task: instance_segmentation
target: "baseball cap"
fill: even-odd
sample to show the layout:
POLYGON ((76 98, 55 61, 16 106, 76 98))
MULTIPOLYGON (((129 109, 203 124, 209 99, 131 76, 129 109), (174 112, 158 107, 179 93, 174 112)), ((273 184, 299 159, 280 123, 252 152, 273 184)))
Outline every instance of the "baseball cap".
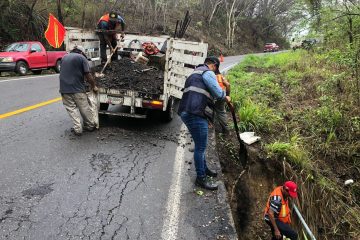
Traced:
POLYGON ((284 184, 284 188, 288 191, 290 196, 293 198, 297 198, 297 184, 295 182, 291 181, 286 181, 284 184))
POLYGON ((220 73, 219 68, 220 64, 220 60, 216 57, 214 56, 210 56, 206 58, 205 61, 206 62, 210 61, 211 62, 215 64, 217 68, 215 72, 215 74, 219 74, 220 73))
POLYGON ((75 45, 73 50, 77 49, 81 51, 81 52, 85 54, 85 48, 84 47, 80 45, 76 45, 76 47, 75 45))

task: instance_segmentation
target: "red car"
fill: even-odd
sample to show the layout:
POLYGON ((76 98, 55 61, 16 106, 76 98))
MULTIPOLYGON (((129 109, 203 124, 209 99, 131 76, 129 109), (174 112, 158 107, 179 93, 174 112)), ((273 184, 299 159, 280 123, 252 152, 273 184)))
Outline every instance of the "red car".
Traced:
POLYGON ((264 52, 274 52, 279 51, 279 46, 275 43, 266 43, 264 47, 264 52))
POLYGON ((4 52, 0 52, 0 72, 10 71, 14 71, 21 75, 26 75, 30 69, 34 74, 41 74, 42 70, 47 69, 54 68, 55 72, 60 72, 60 66, 62 57, 68 52, 62 51, 52 51, 47 52, 44 47, 40 42, 30 41, 26 42, 16 42, 11 44, 6 48, 4 52))

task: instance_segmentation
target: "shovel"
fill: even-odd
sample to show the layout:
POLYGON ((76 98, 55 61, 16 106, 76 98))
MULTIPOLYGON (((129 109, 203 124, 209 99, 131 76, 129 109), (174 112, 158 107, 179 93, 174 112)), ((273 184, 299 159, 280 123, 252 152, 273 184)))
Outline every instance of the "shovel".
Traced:
POLYGON ((108 64, 111 62, 111 58, 113 54, 117 51, 118 45, 113 49, 113 50, 110 55, 110 56, 107 60, 105 64, 100 73, 95 73, 95 76, 98 77, 104 77, 104 74, 103 73, 108 64))
POLYGON ((238 156, 239 154, 239 158, 244 169, 246 167, 247 163, 247 150, 244 141, 241 139, 236 117, 235 113, 235 109, 232 103, 231 102, 227 102, 228 106, 231 112, 235 128, 237 138, 239 142, 240 146, 238 156))

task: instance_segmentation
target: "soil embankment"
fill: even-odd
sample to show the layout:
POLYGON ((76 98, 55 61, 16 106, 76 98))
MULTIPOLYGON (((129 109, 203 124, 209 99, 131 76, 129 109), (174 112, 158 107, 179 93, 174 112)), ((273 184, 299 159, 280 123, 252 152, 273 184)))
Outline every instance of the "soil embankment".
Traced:
POLYGON ((269 228, 263 220, 263 213, 268 195, 273 187, 273 183, 276 178, 276 169, 271 161, 264 161, 259 153, 261 144, 257 143, 247 147, 249 156, 246 167, 241 165, 237 155, 239 145, 233 132, 228 137, 224 138, 218 135, 217 147, 224 177, 225 185, 227 189, 229 201, 232 211, 239 238, 244 240, 249 239, 271 239, 269 228))

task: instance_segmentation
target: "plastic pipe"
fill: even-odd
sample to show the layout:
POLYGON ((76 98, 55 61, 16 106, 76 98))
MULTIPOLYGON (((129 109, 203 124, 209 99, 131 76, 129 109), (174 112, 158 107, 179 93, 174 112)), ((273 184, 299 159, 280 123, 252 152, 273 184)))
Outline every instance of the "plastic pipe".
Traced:
POLYGON ((305 230, 310 237, 311 240, 316 240, 316 238, 315 237, 306 223, 300 212, 294 203, 293 206, 297 215, 300 220, 302 224, 305 229, 305 230))

